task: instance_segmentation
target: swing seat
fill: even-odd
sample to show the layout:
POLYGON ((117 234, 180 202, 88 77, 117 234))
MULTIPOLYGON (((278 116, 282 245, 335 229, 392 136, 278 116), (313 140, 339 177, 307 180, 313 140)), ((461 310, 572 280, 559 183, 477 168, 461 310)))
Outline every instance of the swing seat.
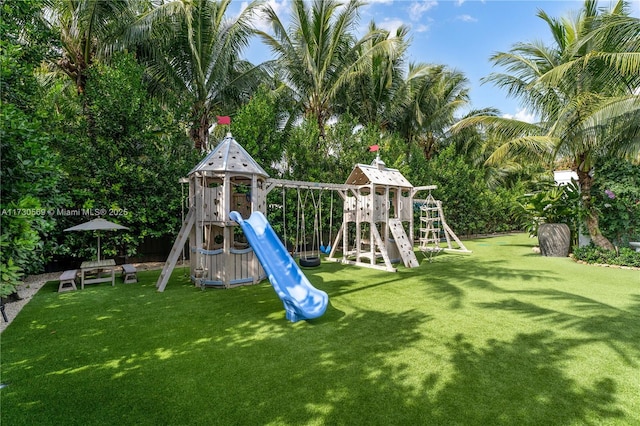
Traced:
POLYGON ((311 256, 307 257, 300 257, 299 262, 300 266, 308 268, 320 266, 321 260, 319 256, 311 256))

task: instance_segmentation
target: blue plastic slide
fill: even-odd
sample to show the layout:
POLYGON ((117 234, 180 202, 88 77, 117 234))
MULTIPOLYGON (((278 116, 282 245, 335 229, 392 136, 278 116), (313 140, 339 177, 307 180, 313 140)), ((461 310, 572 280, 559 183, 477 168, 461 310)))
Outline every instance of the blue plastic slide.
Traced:
POLYGON ((284 246, 265 217, 261 212, 253 212, 248 220, 244 220, 238 212, 232 211, 229 216, 240 225, 248 241, 258 258, 278 296, 283 302, 287 319, 293 322, 300 320, 317 318, 323 315, 327 307, 329 298, 326 293, 313 287, 284 246))

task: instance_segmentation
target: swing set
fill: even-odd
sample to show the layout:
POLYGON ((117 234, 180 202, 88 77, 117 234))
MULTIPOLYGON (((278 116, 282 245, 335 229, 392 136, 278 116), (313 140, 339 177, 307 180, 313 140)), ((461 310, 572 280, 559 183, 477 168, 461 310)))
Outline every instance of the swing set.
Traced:
POLYGON ((323 187, 313 187, 307 184, 291 182, 281 184, 282 190, 282 206, 283 240, 288 244, 287 233, 287 193, 287 188, 293 187, 296 192, 296 215, 295 238, 291 255, 299 258, 300 267, 310 268, 319 266, 321 262, 321 254, 329 254, 332 247, 330 243, 333 235, 334 195, 332 190, 329 212, 329 241, 325 246, 324 237, 324 227, 323 212, 324 208, 322 198, 323 192, 330 189, 323 187), (312 208, 312 221, 309 216, 312 208))

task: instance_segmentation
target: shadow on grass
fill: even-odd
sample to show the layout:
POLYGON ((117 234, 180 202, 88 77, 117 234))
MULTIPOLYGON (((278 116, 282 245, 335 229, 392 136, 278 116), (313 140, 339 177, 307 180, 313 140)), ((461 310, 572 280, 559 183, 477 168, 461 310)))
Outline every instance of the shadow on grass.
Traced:
POLYGON ((449 301, 451 308, 458 309, 463 307, 466 296, 466 288, 481 289, 497 293, 505 293, 504 289, 494 283, 498 281, 515 280, 526 282, 533 282, 542 281, 551 282, 560 280, 556 272, 551 270, 516 268, 509 266, 507 261, 499 260, 480 260, 452 255, 446 255, 425 267, 424 263, 416 273, 411 270, 405 272, 408 277, 421 275, 430 297, 449 301))
MULTIPOLYGON (((2 374, 10 385, 2 391, 2 424, 289 424, 361 424, 365 425, 447 424, 486 425, 588 423, 592 415, 605 420, 622 416, 615 408, 616 383, 606 377, 585 388, 568 378, 562 367, 573 360, 570 351, 578 342, 559 338, 550 332, 519 334, 509 341, 492 340, 476 347, 463 335, 446 337, 440 348, 430 348, 436 341, 424 331, 433 318, 413 308, 398 313, 361 309, 347 314, 330 305, 325 318, 292 324, 285 321, 281 305, 269 284, 224 291, 194 291, 187 278, 175 276, 164 294, 154 292, 156 273, 140 274, 140 286, 103 286, 61 296, 52 291, 53 283, 28 306, 27 316, 18 318, 3 338, 2 374)), ((377 290, 374 285, 346 281, 324 284, 332 296, 377 290)), ((470 281, 483 280, 484 269, 497 269, 496 263, 478 267, 470 281)), ((401 284, 408 272, 403 271, 387 285, 401 284)), ((320 271, 314 279, 322 282, 320 271)))
POLYGON ((531 425, 550 424, 588 424, 591 416, 603 419, 614 419, 622 416, 622 412, 614 408, 616 388, 614 380, 607 378, 600 380, 588 388, 580 387, 564 374, 562 364, 572 361, 568 352, 574 345, 572 341, 557 338, 550 332, 530 334, 519 334, 511 341, 490 340, 485 348, 474 347, 460 334, 450 343, 451 361, 455 368, 454 376, 441 388, 431 385, 436 391, 433 399, 423 395, 436 409, 433 420, 437 423, 474 425, 497 424, 502 425, 525 424, 531 425))
POLYGON ((640 295, 633 296, 632 305, 626 309, 621 309, 580 295, 554 290, 540 290, 536 291, 516 291, 511 294, 533 295, 539 298, 565 302, 573 309, 575 313, 542 307, 532 303, 526 303, 514 298, 510 298, 491 303, 481 303, 477 305, 489 309, 496 309, 514 312, 537 321, 561 326, 566 329, 570 329, 580 333, 585 336, 584 343, 590 343, 596 341, 604 343, 622 358, 629 365, 637 368, 640 364, 640 295))

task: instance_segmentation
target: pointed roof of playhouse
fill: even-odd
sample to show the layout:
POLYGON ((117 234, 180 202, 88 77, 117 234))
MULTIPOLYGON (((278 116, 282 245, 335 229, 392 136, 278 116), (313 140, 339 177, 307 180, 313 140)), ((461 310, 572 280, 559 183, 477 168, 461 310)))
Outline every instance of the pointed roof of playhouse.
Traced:
POLYGON ((189 172, 190 175, 196 172, 203 172, 207 171, 218 172, 233 172, 243 174, 259 175, 265 177, 270 177, 267 173, 233 137, 231 133, 227 133, 226 137, 220 142, 216 148, 207 155, 194 169, 189 172))
POLYGON ((357 164, 352 171, 345 184, 356 185, 376 184, 400 187, 413 188, 413 185, 396 169, 387 168, 382 160, 378 157, 373 161, 371 165, 357 164))

